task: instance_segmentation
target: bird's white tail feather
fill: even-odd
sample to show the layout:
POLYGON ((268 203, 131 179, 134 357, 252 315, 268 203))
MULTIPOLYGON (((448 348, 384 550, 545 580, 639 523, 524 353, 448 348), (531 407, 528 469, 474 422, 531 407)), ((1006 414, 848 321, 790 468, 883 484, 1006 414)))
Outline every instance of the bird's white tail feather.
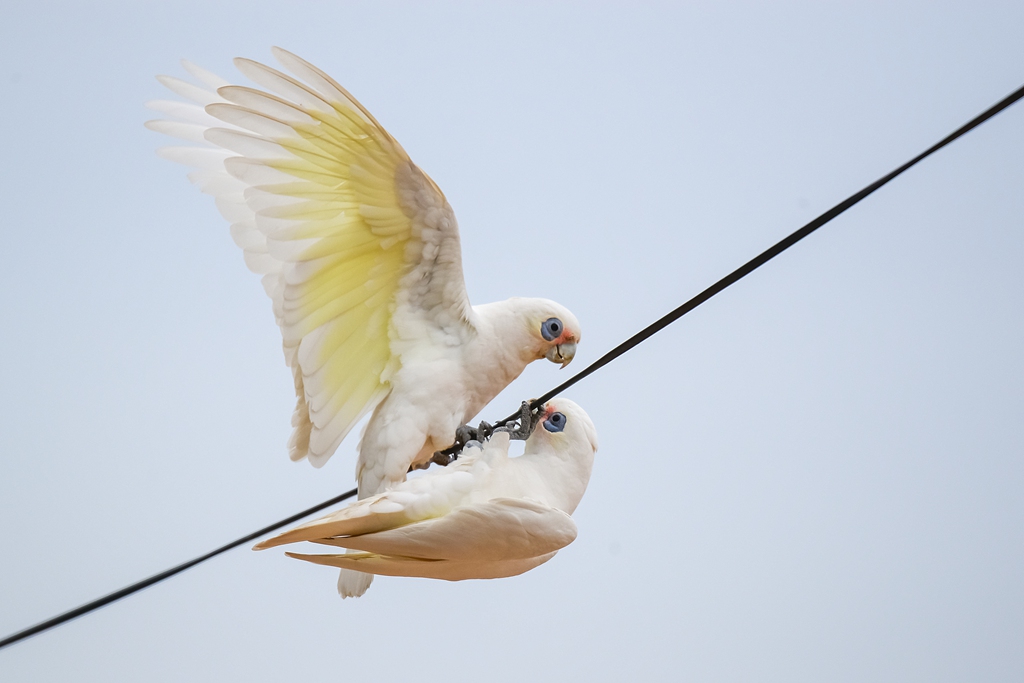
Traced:
POLYGON ((337 586, 339 595, 343 598, 354 597, 359 597, 363 595, 369 587, 373 580, 373 574, 371 574, 341 568, 337 586))

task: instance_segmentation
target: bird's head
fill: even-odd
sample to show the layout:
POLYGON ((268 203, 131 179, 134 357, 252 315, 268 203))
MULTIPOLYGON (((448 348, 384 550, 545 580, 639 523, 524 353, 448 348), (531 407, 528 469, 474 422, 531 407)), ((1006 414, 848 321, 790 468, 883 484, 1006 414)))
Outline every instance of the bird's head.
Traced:
POLYGON ((570 515, 574 512, 585 492, 589 482, 598 446, 595 427, 586 412, 571 400, 559 397, 551 400, 540 409, 537 424, 527 441, 522 458, 541 467, 540 475, 545 483, 546 493, 540 500, 570 515))
POLYGON ((537 426, 527 442, 535 442, 536 446, 562 451, 579 451, 580 455, 592 456, 598 449, 596 430, 590 418, 582 408, 569 399, 558 397, 547 402, 539 413, 537 426))
POLYGON ((545 299, 521 299, 517 302, 521 305, 520 313, 522 322, 527 326, 537 359, 546 357, 549 361, 559 364, 563 368, 571 362, 575 354, 577 345, 581 338, 580 323, 570 311, 556 302, 545 299))

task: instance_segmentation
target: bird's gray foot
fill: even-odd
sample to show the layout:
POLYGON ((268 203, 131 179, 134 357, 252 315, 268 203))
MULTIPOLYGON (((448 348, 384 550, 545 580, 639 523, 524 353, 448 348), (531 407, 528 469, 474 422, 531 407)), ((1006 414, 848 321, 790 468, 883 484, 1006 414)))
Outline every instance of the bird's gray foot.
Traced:
POLYGON ((432 464, 446 466, 457 459, 462 450, 467 446, 482 447, 483 442, 487 441, 495 432, 502 431, 509 432, 511 439, 525 440, 532 432, 535 425, 535 420, 531 410, 529 402, 524 402, 521 407, 520 417, 512 424, 495 427, 485 421, 481 421, 478 427, 474 428, 464 424, 457 428, 454 443, 450 447, 434 453, 429 461, 410 467, 410 471, 417 469, 426 469, 432 464))
MULTIPOLYGON (((430 460, 418 465, 414 465, 410 470, 417 469, 426 469, 432 464, 437 464, 443 467, 448 465, 458 458, 458 454, 462 451, 465 446, 471 443, 479 443, 480 439, 480 430, 464 424, 456 429, 456 434, 454 443, 446 449, 434 452, 430 460)), ((480 423, 482 428, 487 423, 480 423)), ((486 428, 490 429, 489 424, 486 428)))
POLYGON ((518 440, 526 440, 533 433, 539 413, 539 408, 536 415, 532 409, 529 401, 524 401, 521 406, 519 416, 515 421, 498 428, 493 431, 505 431, 509 433, 511 439, 518 440))
POLYGON ((478 440, 478 430, 468 425, 464 424, 456 429, 455 445, 463 446, 470 441, 474 440, 478 440))
POLYGON ((455 455, 446 451, 436 451, 432 456, 430 460, 423 464, 424 468, 429 467, 430 464, 437 464, 440 466, 444 467, 448 465, 456 459, 455 455))
POLYGON ((483 442, 489 439, 493 434, 495 430, 492 425, 485 421, 481 421, 477 429, 477 441, 483 442))

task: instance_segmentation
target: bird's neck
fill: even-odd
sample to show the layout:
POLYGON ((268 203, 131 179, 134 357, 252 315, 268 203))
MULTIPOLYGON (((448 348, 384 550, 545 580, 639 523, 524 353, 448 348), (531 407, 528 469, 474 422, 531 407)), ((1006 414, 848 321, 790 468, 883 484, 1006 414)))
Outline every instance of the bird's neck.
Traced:
POLYGON ((474 414, 490 401, 503 389, 520 375, 528 364, 539 357, 534 336, 523 322, 515 307, 515 299, 474 307, 477 334, 467 348, 464 356, 467 388, 471 396, 471 406, 474 414))
POLYGON ((572 515, 585 493, 591 475, 594 459, 594 452, 583 453, 556 451, 542 446, 536 450, 530 448, 532 442, 527 442, 527 448, 523 455, 514 460, 525 470, 524 475, 533 480, 531 488, 535 491, 543 491, 545 499, 540 501, 572 515))

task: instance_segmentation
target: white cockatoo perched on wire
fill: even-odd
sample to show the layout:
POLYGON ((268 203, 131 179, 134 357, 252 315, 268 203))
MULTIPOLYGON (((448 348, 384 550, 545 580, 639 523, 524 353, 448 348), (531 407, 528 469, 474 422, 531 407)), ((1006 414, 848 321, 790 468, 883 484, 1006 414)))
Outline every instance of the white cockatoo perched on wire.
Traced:
POLYGON ((597 447, 596 430, 586 413, 569 399, 559 398, 547 403, 536 418, 538 425, 528 439, 522 456, 509 459, 509 433, 497 432, 481 447, 468 447, 453 465, 433 471, 256 545, 257 550, 294 542, 309 541, 360 551, 355 553, 316 555, 288 553, 292 557, 345 569, 394 576, 411 576, 452 580, 496 578, 518 575, 543 563, 575 539, 577 531, 570 514, 576 509, 588 484, 597 447))
POLYGON ((189 63, 184 65, 200 85, 169 77, 158 77, 167 88, 196 104, 158 100, 148 105, 169 118, 146 123, 149 128, 200 145, 160 149, 164 157, 197 168, 188 177, 215 200, 251 270, 261 274, 282 333, 286 360, 293 372, 297 398, 289 447, 291 458, 322 466, 361 417, 373 411, 360 443, 356 475, 361 498, 403 481, 410 466, 428 463, 433 453, 451 445, 456 429, 474 416, 533 361, 544 357, 563 366, 571 361, 582 332, 576 319, 566 308, 546 299, 519 298, 478 306, 470 305, 464 284, 458 231, 454 213, 441 191, 362 105, 326 74, 289 52, 275 48, 274 55, 294 77, 248 59, 235 59, 239 71, 266 91, 232 84, 189 63))

